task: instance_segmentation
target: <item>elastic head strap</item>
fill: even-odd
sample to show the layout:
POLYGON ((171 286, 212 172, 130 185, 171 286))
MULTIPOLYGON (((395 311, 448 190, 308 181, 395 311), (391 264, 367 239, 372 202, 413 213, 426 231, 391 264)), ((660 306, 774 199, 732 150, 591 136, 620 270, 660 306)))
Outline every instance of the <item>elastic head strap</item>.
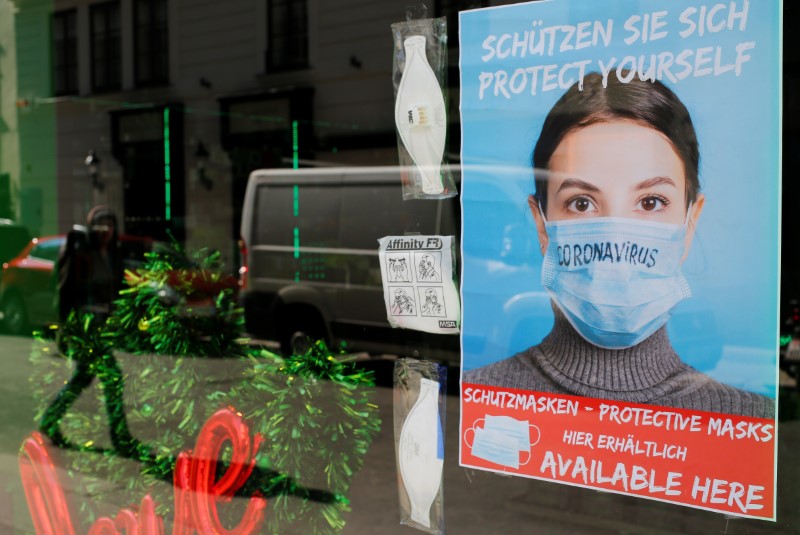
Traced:
POLYGON ((542 207, 540 198, 536 196, 537 201, 537 205, 541 216, 546 225, 547 221, 545 213, 542 207))

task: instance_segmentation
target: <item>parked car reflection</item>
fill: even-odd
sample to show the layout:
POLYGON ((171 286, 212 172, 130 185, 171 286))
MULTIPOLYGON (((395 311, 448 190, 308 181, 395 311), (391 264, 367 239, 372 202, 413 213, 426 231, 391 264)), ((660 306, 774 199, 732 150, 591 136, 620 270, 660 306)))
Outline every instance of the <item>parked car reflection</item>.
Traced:
POLYGON ((15 257, 25 247, 30 243, 31 236, 27 228, 8 219, 0 219, 0 263, 4 263, 15 257))
POLYGON ((3 264, 0 276, 0 312, 2 316, 3 326, 6 332, 17 335, 25 333, 31 325, 41 326, 58 319, 54 305, 55 287, 54 268, 60 249, 65 241, 65 236, 49 236, 41 238, 35 238, 15 257, 3 264))

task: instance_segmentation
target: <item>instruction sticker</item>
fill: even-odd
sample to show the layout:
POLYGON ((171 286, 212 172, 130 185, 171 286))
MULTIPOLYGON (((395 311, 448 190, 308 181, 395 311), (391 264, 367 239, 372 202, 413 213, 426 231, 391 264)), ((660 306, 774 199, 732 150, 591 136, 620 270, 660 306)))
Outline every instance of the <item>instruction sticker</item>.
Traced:
POLYGON ((390 236, 380 239, 379 253, 388 321, 392 326, 434 333, 455 334, 459 333, 460 317, 460 303, 458 290, 454 281, 453 256, 453 236, 390 236))

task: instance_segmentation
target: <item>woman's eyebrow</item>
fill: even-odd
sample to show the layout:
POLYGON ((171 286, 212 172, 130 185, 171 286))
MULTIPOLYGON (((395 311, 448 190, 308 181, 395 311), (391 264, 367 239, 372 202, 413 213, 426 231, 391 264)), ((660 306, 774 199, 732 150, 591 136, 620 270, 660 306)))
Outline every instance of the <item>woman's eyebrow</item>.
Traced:
POLYGON ((671 186, 677 189, 677 185, 671 178, 664 176, 658 176, 643 181, 637 184, 635 189, 638 190, 648 189, 657 186, 662 185, 666 185, 671 186))
POLYGON ((577 188, 593 192, 600 192, 600 189, 595 185, 580 179, 574 178, 566 178, 560 185, 555 193, 558 193, 565 189, 572 188, 577 188))

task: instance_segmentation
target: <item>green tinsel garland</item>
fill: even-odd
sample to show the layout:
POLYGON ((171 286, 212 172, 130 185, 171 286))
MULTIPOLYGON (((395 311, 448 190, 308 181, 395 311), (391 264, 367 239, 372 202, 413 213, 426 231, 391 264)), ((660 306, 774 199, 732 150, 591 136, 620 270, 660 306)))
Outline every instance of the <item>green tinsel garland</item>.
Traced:
MULTIPOLYGON (((103 445, 108 429, 102 385, 95 381, 57 424, 72 447, 61 451, 70 475, 80 478, 88 495, 95 498, 81 501, 81 510, 89 520, 112 512, 119 503, 137 503, 146 492, 154 497, 160 513, 168 515, 172 508, 172 473, 177 453, 191 449, 201 426, 220 406, 234 406, 247 417, 253 430, 267 437, 257 456, 257 468, 241 493, 245 496, 258 488, 270 501, 267 525, 272 533, 284 532, 289 524, 306 526, 305 533, 338 533, 344 526, 343 514, 349 510, 345 496, 371 442, 380 427, 371 376, 317 342, 305 354, 283 359, 269 352, 252 348, 241 341, 243 318, 229 289, 214 295, 216 314, 199 318, 185 312, 183 297, 190 289, 174 277, 182 269, 170 255, 151 255, 143 268, 130 275, 113 314, 105 325, 74 315, 61 328, 57 342, 69 359, 55 359, 57 345, 40 338, 31 355, 35 372, 30 381, 39 404, 37 420, 42 417, 55 391, 62 387, 81 358, 100 352, 115 356, 125 374, 125 412, 133 439, 127 448, 103 445), (114 505, 102 506, 111 482, 115 487, 114 505), (178 289, 178 298, 169 290, 178 289)), ((203 276, 220 277, 211 270, 218 255, 206 255, 197 263, 209 271, 203 276)), ((105 360, 96 361, 93 371, 102 375, 105 360)), ((236 523, 236 507, 228 509, 230 522, 236 523)), ((193 275, 187 268, 183 281, 193 275)))
POLYGON ((189 261, 176 246, 170 250, 149 255, 143 269, 126 272, 127 288, 120 291, 120 299, 116 301, 114 313, 109 320, 109 330, 113 333, 115 349, 138 354, 146 354, 208 356, 244 356, 248 350, 241 338, 244 322, 241 310, 237 307, 235 294, 231 288, 218 289, 222 280, 219 252, 210 253, 204 249, 194 253, 189 261), (204 298, 213 303, 213 314, 199 313, 187 303, 189 296, 196 302, 204 298), (204 294, 203 288, 209 288, 204 294))
POLYGON ((380 427, 377 406, 372 403, 374 381, 372 375, 356 368, 350 360, 334 356, 322 342, 316 342, 303 355, 294 355, 283 360, 260 362, 248 370, 246 378, 224 398, 227 403, 235 404, 266 438, 263 462, 281 474, 274 482, 280 491, 267 526, 276 534, 291 526, 292 532, 315 533, 336 532, 344 527, 343 513, 350 510, 346 498, 353 476, 363 465, 367 449, 380 427), (311 489, 327 489, 335 493, 337 498, 333 503, 316 504, 311 489), (302 497, 298 508, 281 506, 290 497, 302 497))

